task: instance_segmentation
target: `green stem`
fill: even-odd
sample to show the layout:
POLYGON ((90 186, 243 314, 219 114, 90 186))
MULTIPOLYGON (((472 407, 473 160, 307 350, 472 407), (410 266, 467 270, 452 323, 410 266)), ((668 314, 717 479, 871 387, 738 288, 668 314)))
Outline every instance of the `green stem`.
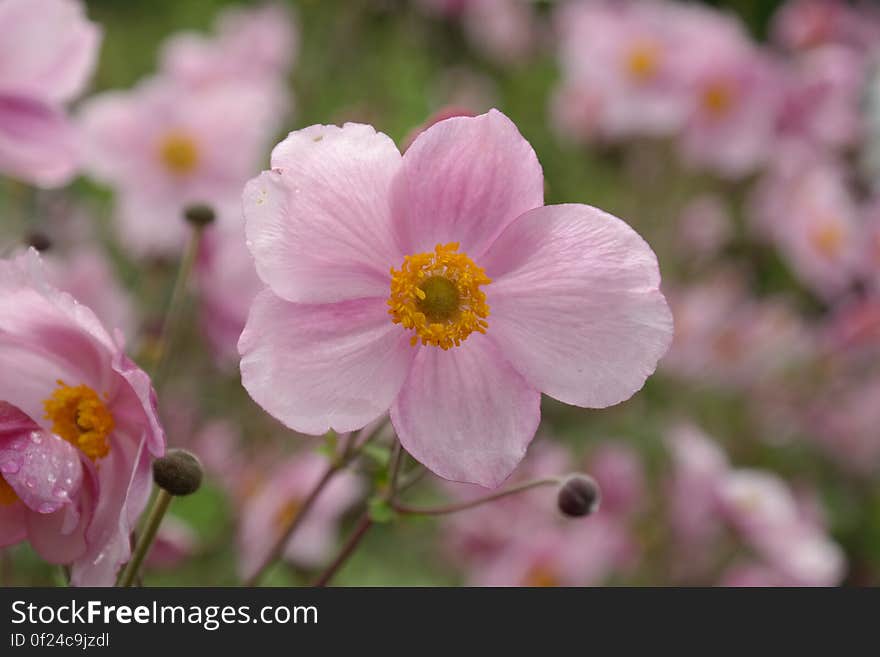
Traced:
POLYGON ((354 552, 368 531, 372 527, 373 522, 368 513, 364 513, 359 519, 355 529, 346 541, 345 545, 331 564, 315 581, 313 586, 318 587, 324 587, 328 585, 331 580, 354 552))
POLYGON ((154 355, 153 378, 154 387, 158 389, 166 373, 168 362, 168 356, 178 333, 189 281, 198 253, 204 229, 200 226, 193 226, 186 250, 180 264, 168 308, 166 312, 154 355))
POLYGON ((561 482, 559 478, 554 477, 530 481, 480 498, 460 503, 435 507, 410 507, 390 500, 391 507, 396 511, 405 515, 446 515, 473 508, 510 496, 515 495, 536 488, 551 485, 558 486, 561 482))
POLYGON ((128 564, 120 580, 119 586, 124 588, 131 587, 137 576, 140 568, 150 549, 166 512, 173 498, 171 494, 160 488, 158 494, 154 502, 142 533, 134 551, 132 558, 128 564))

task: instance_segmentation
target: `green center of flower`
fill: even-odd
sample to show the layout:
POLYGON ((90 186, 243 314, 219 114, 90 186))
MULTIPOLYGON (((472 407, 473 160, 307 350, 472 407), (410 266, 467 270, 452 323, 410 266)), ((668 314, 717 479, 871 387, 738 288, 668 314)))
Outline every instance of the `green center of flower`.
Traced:
POLYGON ((431 276, 422 282, 418 287, 424 292, 425 296, 416 302, 417 308, 424 313, 427 319, 433 322, 443 322, 451 319, 458 313, 460 305, 460 294, 455 284, 445 276, 431 276))

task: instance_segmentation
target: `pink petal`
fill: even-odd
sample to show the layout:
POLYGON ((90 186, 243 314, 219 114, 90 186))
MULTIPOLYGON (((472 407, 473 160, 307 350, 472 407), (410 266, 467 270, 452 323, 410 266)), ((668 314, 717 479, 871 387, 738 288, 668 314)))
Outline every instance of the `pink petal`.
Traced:
POLYGON ((61 110, 44 102, 22 96, 0 94, 0 171, 27 182, 44 187, 55 187, 65 184, 74 176, 78 163, 78 146, 74 130, 61 110))
POLYGON ((117 429, 132 436, 139 440, 142 432, 146 435, 148 451, 156 458, 164 456, 166 444, 165 432, 159 420, 157 396, 149 376, 123 353, 119 352, 114 356, 113 367, 114 371, 125 382, 120 384, 115 395, 108 402, 116 422, 117 429))
POLYGON ((391 139, 365 125, 347 124, 342 128, 331 126, 315 126, 292 133, 274 149, 272 159, 273 171, 267 171, 248 183, 243 196, 248 242, 256 262, 257 272, 278 296, 290 301, 325 303, 388 294, 390 267, 399 265, 402 255, 391 237, 389 200, 391 183, 400 163, 400 155, 391 139))
POLYGON ((81 486, 83 472, 78 450, 68 442, 53 434, 37 429, 32 429, 14 436, 6 433, 0 442, 0 472, 24 504, 31 510, 41 514, 52 514, 71 502, 81 486))
POLYGON ((98 496, 94 508, 94 515, 86 533, 87 551, 72 564, 71 583, 76 586, 113 586, 121 564, 128 561, 131 555, 130 535, 147 504, 152 484, 151 461, 145 440, 138 441, 115 432, 109 456, 101 461, 98 471, 98 496))
POLYGON ((91 519, 96 491, 92 476, 85 478, 76 501, 51 514, 27 513, 25 518, 26 522, 28 539, 31 545, 41 558, 50 563, 61 564, 69 564, 82 557, 87 549, 85 533, 91 519))
POLYGON ((482 254, 506 226, 524 212, 543 205, 543 173, 533 149, 507 117, 496 110, 476 117, 455 117, 436 123, 418 136, 403 156, 403 164, 394 186, 393 207, 394 227, 400 243, 407 254, 431 251, 437 243, 459 242, 462 250, 473 258, 482 254))
POLYGON ((115 382, 110 365, 115 345, 92 312, 46 283, 39 256, 32 250, 20 256, 0 263, 0 369, 4 374, 0 379, 0 399, 13 404, 38 423, 45 425, 43 403, 57 386, 59 378, 70 385, 86 384, 98 392, 110 392, 115 382))
POLYGON ((384 299, 363 299, 323 305, 294 304, 279 298, 268 288, 257 296, 240 341, 242 383, 256 402, 272 415, 291 428, 309 434, 321 434, 332 428, 341 432, 360 428, 387 411, 405 379, 415 352, 409 345, 409 335, 390 321, 384 299))
POLYGON ((0 46, 0 87, 30 94, 36 97, 59 102, 70 100, 80 94, 95 66, 101 39, 101 29, 85 17, 82 3, 71 0, 6 0, 0 4, 0 31, 4 36, 0 46))
POLYGON ((452 480, 494 487, 506 479, 523 457, 540 421, 540 395, 510 366, 490 340, 479 334, 472 334, 462 345, 446 351, 433 347, 420 347, 409 376, 391 410, 391 419, 403 446, 410 454, 437 475, 452 480))
POLYGON ((563 402, 586 407, 601 408, 621 402, 639 390, 667 350, 672 337, 672 316, 659 288, 660 279, 656 257, 648 245, 625 222, 587 205, 562 205, 540 208, 524 215, 499 238, 481 263, 494 282, 485 287, 490 308, 488 335, 530 385, 563 402))

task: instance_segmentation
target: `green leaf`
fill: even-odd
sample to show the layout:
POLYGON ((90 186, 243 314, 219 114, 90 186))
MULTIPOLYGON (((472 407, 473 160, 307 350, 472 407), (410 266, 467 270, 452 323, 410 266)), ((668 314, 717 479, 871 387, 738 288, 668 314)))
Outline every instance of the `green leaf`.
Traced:
POLYGON ((368 503, 368 512, 371 519, 377 523, 387 523, 392 521, 395 516, 394 510, 384 498, 376 496, 370 499, 368 503))

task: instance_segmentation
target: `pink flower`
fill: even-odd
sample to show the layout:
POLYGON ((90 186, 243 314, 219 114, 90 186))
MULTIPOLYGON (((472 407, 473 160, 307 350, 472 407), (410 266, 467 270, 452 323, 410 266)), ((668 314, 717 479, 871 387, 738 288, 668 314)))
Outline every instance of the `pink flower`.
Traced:
MULTIPOLYGON (((444 535, 448 559, 458 567, 465 566, 468 584, 479 586, 520 586, 541 587, 597 585, 632 565, 636 547, 628 527, 629 515, 634 507, 620 495, 621 488, 611 490, 611 507, 605 505, 605 489, 599 510, 587 518, 564 518, 556 509, 557 489, 547 487, 526 492, 456 514, 446 522, 444 535)), ((570 454, 557 443, 542 441, 535 445, 515 475, 517 481, 563 474, 572 470, 570 454)), ((619 453, 610 444, 602 447, 594 462, 603 478, 602 486, 614 483, 607 477, 613 469, 620 470, 619 453)), ((473 487, 456 484, 447 486, 456 497, 464 500, 481 495, 473 487)))
POLYGON ((74 0, 0 0, 0 34, 4 35, 0 48, 0 172, 40 186, 53 187, 65 184, 75 174, 79 156, 77 139, 62 106, 81 93, 94 67, 101 39, 100 28, 86 19, 81 3, 74 0))
POLYGON ((668 355, 663 362, 664 370, 677 376, 704 385, 708 383, 722 388, 755 386, 778 375, 787 367, 803 359, 811 345, 811 335, 791 306, 782 298, 752 299, 739 272, 721 270, 708 280, 684 289, 671 291, 669 296, 676 320, 676 335, 668 355))
POLYGON ((640 457, 634 449, 624 444, 609 441, 602 444, 591 453, 587 470, 599 484, 601 492, 601 510, 620 516, 629 516, 639 510, 645 503, 645 475, 640 457))
POLYGON ((880 12, 867 1, 859 3, 854 7, 845 0, 788 0, 773 18, 772 30, 775 40, 785 47, 794 50, 808 49, 832 43, 842 44, 850 47, 867 50, 875 46, 880 35, 880 12))
POLYGON ((780 153, 773 169, 761 180, 752 200, 754 221, 758 230, 777 246, 798 277, 821 296, 833 298, 846 291, 852 283, 859 268, 863 239, 861 211, 847 185, 847 170, 841 163, 817 158, 811 151, 798 148, 780 153))
POLYGON ((729 208, 723 199, 716 195, 706 194, 693 199, 684 207, 679 218, 678 231, 678 244, 683 260, 701 263, 713 259, 730 240, 733 236, 734 230, 729 208))
POLYGON ((667 3, 639 2, 568 2, 556 13, 556 23, 560 38, 560 55, 563 72, 563 87, 557 92, 556 113, 563 123, 563 132, 572 131, 589 136, 593 133, 607 139, 645 135, 656 136, 674 134, 684 122, 686 108, 679 80, 680 59, 684 54, 677 30, 679 19, 678 8, 667 3))
POLYGON ((276 126, 263 92, 257 86, 228 83, 195 89, 182 86, 172 79, 159 77, 147 80, 129 92, 107 92, 91 98, 82 108, 80 120, 86 141, 86 166, 91 175, 115 188, 119 197, 119 230, 126 246, 140 254, 170 254, 183 249, 188 229, 181 215, 186 206, 195 203, 213 204, 222 222, 238 216, 238 197, 242 185, 253 173, 276 126))
POLYGON ((164 454, 165 436, 157 418, 155 395, 148 377, 125 356, 119 340, 111 337, 91 311, 46 283, 37 254, 33 250, 12 260, 0 261, 0 289, 3 301, 0 311, 0 367, 4 371, 0 392, 0 546, 27 539, 40 556, 51 563, 72 564, 72 582, 77 585, 112 585, 119 566, 130 557, 129 535, 147 501, 151 485, 150 458, 164 454))
POLYGON ((720 528, 717 511, 716 489, 719 481, 725 476, 729 468, 727 458, 721 447, 694 425, 682 424, 671 430, 665 440, 672 458, 672 475, 666 490, 673 537, 684 558, 680 563, 686 570, 697 571, 705 567, 712 543, 718 538, 720 528))
POLYGON ((146 560, 146 566, 151 569, 173 569, 195 554, 198 546, 198 537, 196 533, 187 523, 172 515, 165 516, 146 560))
POLYGON ((103 325, 112 330, 119 330, 125 335, 134 335, 137 327, 136 314, 130 298, 115 276, 111 264, 102 252, 90 245, 80 245, 67 254, 59 254, 53 249, 42 256, 48 282, 60 290, 68 293, 80 303, 92 309, 103 325))
MULTIPOLYGON (((687 571, 706 571, 711 564, 706 557, 719 539, 721 526, 728 525, 759 559, 763 574, 774 573, 765 582, 776 585, 835 585, 843 578, 846 558, 839 546, 825 534, 824 528, 816 521, 817 509, 805 507, 781 478, 768 471, 746 468, 732 469, 722 449, 707 436, 691 425, 685 425, 670 433, 669 442, 675 466, 669 491, 671 518, 677 539, 686 552, 682 561, 687 571)), ((722 581, 728 585, 741 585, 739 573, 730 572, 722 581)), ((743 577, 742 582, 751 581, 751 577, 743 577)))
MULTIPOLYGON (((270 476, 244 504, 241 510, 239 541, 240 558, 239 573, 243 580, 251 577, 268 554, 281 532, 300 511, 302 503, 329 467, 328 459, 314 453, 303 453, 292 457, 278 466, 270 476)), ((320 567, 331 557, 337 538, 338 524, 345 512, 353 506, 362 495, 363 487, 358 477, 346 470, 332 479, 308 513, 286 547, 284 553, 285 559, 304 568, 320 567)))
POLYGON ((189 32, 178 33, 167 40, 163 46, 161 56, 161 69, 175 79, 193 86, 211 85, 230 81, 279 83, 289 73, 298 47, 298 36, 295 22, 290 10, 281 5, 268 4, 263 6, 249 9, 237 8, 224 11, 217 19, 213 38, 189 32))
POLYGON ((567 403, 600 409, 626 400, 640 388, 670 344, 673 323, 659 284, 656 257, 644 241, 624 222, 587 205, 543 206, 543 175, 534 152, 507 117, 494 110, 481 116, 446 119, 422 133, 402 157, 389 138, 366 125, 314 126, 292 133, 272 151, 271 169, 249 183, 243 193, 248 243, 266 289, 257 296, 239 344, 243 385, 259 405, 291 428, 310 434, 358 429, 390 410, 392 423, 407 451, 441 477, 496 487, 521 459, 538 426, 540 391, 567 403))
POLYGON ((692 166, 706 168, 726 178, 737 178, 750 173, 766 162, 773 148, 777 116, 782 99, 778 64, 751 41, 742 25, 731 17, 718 12, 701 10, 688 13, 683 30, 692 57, 683 63, 679 71, 688 105, 688 117, 680 142, 683 159, 692 166), (709 52, 710 57, 700 55, 709 52))
POLYGON ((863 131, 862 108, 864 89, 867 78, 867 63, 864 56, 842 46, 826 46, 803 54, 793 63, 786 86, 783 102, 778 119, 778 128, 783 139, 800 139, 820 147, 840 149, 855 144, 863 131))
POLYGON ((253 258, 245 243, 244 223, 231 221, 206 233, 203 242, 196 269, 196 278, 199 291, 201 326, 221 365, 238 364, 237 344, 245 325, 251 304, 263 286, 255 271, 253 258))
POLYGON ((719 489, 720 503, 730 521, 759 554, 771 565, 800 585, 830 586, 838 584, 844 575, 845 559, 842 550, 806 519, 791 491, 779 477, 767 472, 740 468, 728 474, 719 489))

